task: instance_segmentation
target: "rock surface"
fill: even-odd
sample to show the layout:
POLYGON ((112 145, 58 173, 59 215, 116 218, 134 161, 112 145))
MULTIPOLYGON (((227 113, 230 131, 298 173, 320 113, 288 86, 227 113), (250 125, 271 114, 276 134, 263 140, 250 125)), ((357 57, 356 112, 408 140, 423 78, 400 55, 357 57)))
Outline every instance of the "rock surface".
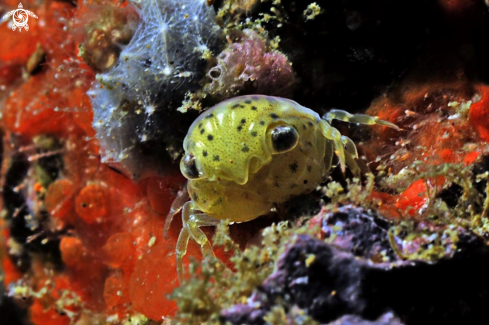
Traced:
MULTIPOLYGON (((265 324, 263 317, 276 305, 282 306, 286 311, 296 306, 321 323, 336 322, 333 324, 365 324, 355 320, 341 320, 344 315, 356 315, 365 321, 373 321, 388 312, 393 312, 406 324, 431 324, 442 321, 446 323, 475 323, 485 316, 486 307, 489 303, 489 281, 485 275, 489 270, 489 251, 483 239, 466 230, 458 229, 459 241, 437 261, 408 260, 396 256, 387 246, 391 262, 374 263, 371 253, 379 250, 380 244, 388 245, 386 223, 375 216, 367 217, 360 209, 347 206, 342 211, 324 216, 322 229, 327 230, 330 225, 341 221, 345 230, 337 234, 333 245, 308 235, 297 235, 290 239, 290 243, 279 260, 276 271, 255 291, 246 304, 236 305, 222 312, 222 319, 233 324, 265 324), (354 218, 349 220, 347 209, 354 218)), ((435 235, 439 228, 430 227, 435 235)))

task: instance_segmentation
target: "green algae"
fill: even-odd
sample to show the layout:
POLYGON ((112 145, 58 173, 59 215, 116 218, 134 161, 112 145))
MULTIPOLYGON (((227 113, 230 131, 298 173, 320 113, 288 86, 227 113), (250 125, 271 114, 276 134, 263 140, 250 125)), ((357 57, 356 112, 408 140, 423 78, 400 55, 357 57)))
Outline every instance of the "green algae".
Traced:
POLYGON ((292 310, 287 313, 283 306, 274 306, 264 317, 266 324, 275 325, 280 325, 284 324, 291 325, 319 325, 319 323, 315 321, 304 312, 304 311, 297 307, 293 307, 292 310))
POLYGON ((306 9, 305 11, 304 9, 303 15, 306 21, 315 19, 316 17, 324 12, 322 8, 315 2, 310 4, 309 4, 306 9))
MULTIPOLYGON (((172 293, 169 297, 177 302, 178 311, 172 321, 173 324, 222 324, 219 319, 220 312, 237 304, 245 304, 248 298, 253 292, 275 269, 278 259, 282 254, 291 237, 296 234, 302 234, 317 235, 318 229, 303 221, 309 217, 305 216, 296 223, 285 221, 270 225, 262 230, 261 237, 261 245, 248 247, 242 251, 229 235, 229 221, 222 221, 217 228, 212 241, 215 247, 220 247, 233 255, 229 260, 233 269, 226 268, 216 257, 208 256, 201 262, 193 260, 190 266, 189 274, 198 274, 191 277, 172 293)), ((285 307, 278 302, 265 317, 267 324, 284 324, 284 318, 290 324, 316 325, 315 321, 298 308, 293 308, 287 312, 285 307)))
POLYGON ((191 278, 173 292, 171 298, 176 300, 179 310, 174 320, 179 324, 219 324, 219 314, 221 310, 228 308, 238 303, 246 303, 246 300, 256 288, 273 272, 277 259, 287 240, 298 229, 292 229, 287 221, 278 224, 274 224, 264 229, 262 234, 263 238, 261 247, 254 246, 241 251, 236 243, 229 237, 228 222, 222 222, 218 227, 213 240, 214 246, 222 246, 225 250, 235 254, 230 258, 234 271, 224 267, 221 262, 214 257, 207 257, 201 264, 195 261, 191 263, 190 274, 196 274, 197 270, 201 273, 191 278))

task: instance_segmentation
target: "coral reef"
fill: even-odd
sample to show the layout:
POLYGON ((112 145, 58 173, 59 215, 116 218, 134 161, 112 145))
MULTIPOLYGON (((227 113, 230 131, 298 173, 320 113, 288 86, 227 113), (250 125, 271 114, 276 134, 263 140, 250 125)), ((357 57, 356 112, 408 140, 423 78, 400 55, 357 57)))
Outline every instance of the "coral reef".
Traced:
MULTIPOLYGON (((372 170, 377 169, 387 176, 379 183, 385 191, 397 191, 396 195, 387 195, 383 193, 374 193, 375 197, 382 203, 382 212, 393 217, 404 215, 416 217, 435 213, 428 208, 435 203, 439 192, 455 183, 463 187, 467 197, 471 197, 472 210, 482 206, 482 197, 473 192, 467 180, 473 176, 471 170, 479 157, 487 153, 487 144, 484 138, 486 123, 478 117, 485 114, 484 85, 470 85, 465 82, 451 83, 423 85, 418 88, 406 89, 400 96, 386 97, 373 101, 367 112, 380 115, 399 124, 403 131, 400 137, 396 137, 388 130, 373 131, 372 138, 364 143, 361 150, 370 163, 372 170), (430 132, 434 136, 424 136, 430 132), (383 157, 388 158, 379 164, 383 157), (480 203, 474 204, 477 199, 480 203)), ((484 196, 483 191, 478 191, 484 196)))
MULTIPOLYGON (((24 313, 33 324, 52 324, 120 322, 136 318, 147 323, 149 318, 160 319, 173 313, 176 305, 166 298, 176 285, 175 268, 166 266, 173 264, 171 242, 176 240, 176 233, 171 232, 171 241, 163 242, 162 230, 164 220, 160 214, 167 214, 172 198, 182 180, 178 175, 150 179, 138 185, 106 165, 100 163, 99 148, 92 125, 93 113, 87 92, 94 77, 92 69, 79 57, 76 39, 81 33, 79 24, 72 22, 77 10, 88 15, 92 12, 92 6, 77 8, 68 3, 50 2, 39 6, 29 2, 24 4, 42 17, 39 23, 34 22, 30 29, 31 35, 6 37, 13 42, 10 49, 18 63, 6 57, 5 87, 2 126, 3 131, 1 181, 2 194, 1 251, 3 275, 2 279, 10 298, 23 303, 24 313), (38 62, 36 67, 19 76, 14 73, 22 70, 30 62, 38 62), (26 46, 33 34, 39 45, 28 50, 26 46), (159 273, 164 268, 170 273, 159 273), (42 52, 44 59, 37 59, 42 52), (162 280, 154 282, 160 275, 162 280)), ((101 2, 97 5, 109 13, 120 12, 120 8, 101 2)), ((100 57, 93 62, 102 62, 104 58, 100 57)))
MULTIPOLYGON (((240 324, 386 324, 481 323, 488 305, 489 171, 489 53, 488 0, 339 1, 243 0, 26 0, 21 3, 39 17, 29 20, 29 31, 13 32, 11 18, 0 19, 0 136, 0 201, 0 319, 7 324, 63 325, 70 324, 240 324), (268 215, 246 223, 230 225, 226 220, 215 229, 202 229, 212 241, 216 257, 202 258, 197 245, 190 243, 183 265, 193 275, 179 287, 174 253, 181 224, 176 219, 165 239, 162 231, 173 200, 182 189, 185 181, 177 166, 186 132, 199 113, 230 97, 243 94, 274 95, 292 99, 322 115, 332 108, 378 116, 399 126, 402 131, 358 126, 336 121, 332 125, 356 142, 362 176, 333 166, 327 179, 312 192, 273 207, 268 215)), ((5 0, 0 3, 0 17, 18 7, 18 0, 5 0)))

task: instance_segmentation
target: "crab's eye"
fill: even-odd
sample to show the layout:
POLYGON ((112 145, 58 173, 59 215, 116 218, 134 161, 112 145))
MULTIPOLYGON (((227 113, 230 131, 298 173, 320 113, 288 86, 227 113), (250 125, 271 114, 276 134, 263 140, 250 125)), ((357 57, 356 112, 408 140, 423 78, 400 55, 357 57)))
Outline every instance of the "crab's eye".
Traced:
POLYGON ((279 126, 272 130, 271 135, 272 139, 272 143, 274 151, 278 153, 283 153, 294 149, 297 144, 299 139, 299 135, 297 131, 294 127, 286 126, 279 126))
POLYGON ((180 168, 184 176, 188 179, 195 179, 200 177, 199 173, 197 169, 196 164, 195 157, 191 154, 186 154, 182 159, 180 164, 180 168))

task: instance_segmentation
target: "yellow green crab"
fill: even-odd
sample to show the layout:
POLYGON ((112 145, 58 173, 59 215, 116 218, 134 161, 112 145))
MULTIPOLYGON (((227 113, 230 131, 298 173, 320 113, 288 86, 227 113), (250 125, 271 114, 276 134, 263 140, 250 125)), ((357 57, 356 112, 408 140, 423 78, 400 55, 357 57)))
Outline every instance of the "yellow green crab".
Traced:
POLYGON ((186 252, 190 237, 199 244, 204 255, 212 254, 212 246, 200 226, 216 226, 222 220, 227 219, 232 222, 245 222, 266 214, 276 205, 284 202, 295 196, 311 192, 328 176, 332 166, 333 155, 337 155, 342 171, 347 164, 354 173, 358 173, 359 169, 355 161, 357 151, 354 142, 330 125, 333 118, 347 122, 383 126, 399 129, 396 125, 378 118, 361 114, 353 114, 340 110, 331 110, 322 118, 315 112, 289 99, 260 95, 247 95, 226 100, 206 111, 193 122, 184 141, 185 154, 181 160, 180 167, 183 174, 188 180, 186 187, 175 200, 165 223, 165 234, 167 233, 174 215, 182 210, 183 227, 178 238, 176 249, 177 269, 180 282, 184 273, 182 259, 186 252))

